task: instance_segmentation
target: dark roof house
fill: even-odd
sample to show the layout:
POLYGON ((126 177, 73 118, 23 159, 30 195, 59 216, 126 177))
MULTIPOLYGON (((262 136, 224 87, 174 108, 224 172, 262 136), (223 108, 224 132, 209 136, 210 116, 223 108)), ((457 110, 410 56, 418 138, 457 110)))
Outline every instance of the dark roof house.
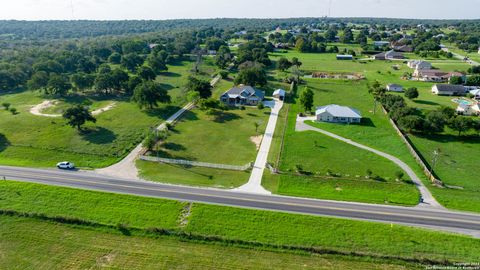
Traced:
POLYGON ((264 92, 250 86, 240 85, 234 87, 227 91, 220 97, 220 101, 227 105, 234 106, 239 106, 244 105, 255 106, 264 100, 265 96, 264 92))

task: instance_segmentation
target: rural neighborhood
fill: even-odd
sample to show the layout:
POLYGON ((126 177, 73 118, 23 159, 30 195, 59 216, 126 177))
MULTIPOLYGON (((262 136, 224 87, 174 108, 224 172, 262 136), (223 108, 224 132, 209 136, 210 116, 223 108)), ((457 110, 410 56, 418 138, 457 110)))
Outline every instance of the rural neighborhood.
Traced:
MULTIPOLYGON (((27 20, 0 18, 0 269, 476 269, 480 258, 480 178, 478 174, 480 143, 480 20, 458 18, 400 19, 405 8, 398 8, 398 19, 362 16, 331 17, 329 7, 322 16, 272 19, 278 16, 269 11, 270 18, 229 18, 220 12, 210 19, 183 19, 183 15, 160 20, 105 19, 27 20)), ((209 2, 185 5, 202 12, 209 2)), ((238 3, 239 12, 246 6, 255 9, 253 2, 238 3)), ((372 11, 385 5, 362 2, 372 11)), ((116 10, 108 1, 94 4, 100 12, 102 4, 116 10)), ((432 11, 422 9, 427 18, 432 11)))

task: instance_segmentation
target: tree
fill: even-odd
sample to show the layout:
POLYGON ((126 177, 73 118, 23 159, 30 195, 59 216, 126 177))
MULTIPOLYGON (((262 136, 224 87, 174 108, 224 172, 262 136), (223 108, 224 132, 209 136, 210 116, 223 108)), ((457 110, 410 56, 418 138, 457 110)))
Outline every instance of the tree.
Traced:
POLYGON ((215 57, 215 64, 219 67, 223 69, 227 68, 233 59, 231 52, 228 46, 221 46, 217 52, 216 56, 215 57))
POLYGON ((347 44, 352 42, 354 38, 353 34, 350 28, 346 28, 344 31, 341 41, 343 42, 341 43, 347 43, 347 44))
POLYGON ((466 85, 471 86, 479 86, 480 84, 480 75, 475 75, 468 77, 466 81, 466 85))
POLYGON ((9 72, 4 70, 0 70, 0 90, 10 90, 15 87, 16 83, 16 80, 13 73, 12 75, 12 72, 9 72))
POLYGON ((422 117, 415 115, 407 115, 398 119, 398 123, 401 129, 409 133, 413 131, 420 131, 423 129, 424 125, 424 121, 422 117))
POLYGON ((291 62, 292 66, 294 66, 298 68, 300 68, 301 67, 303 63, 299 61, 300 60, 296 57, 293 57, 291 62))
POLYGON ((199 93, 200 97, 201 98, 205 99, 211 97, 212 93, 212 87, 210 83, 208 81, 196 78, 197 77, 190 76, 188 79, 187 87, 188 91, 194 91, 199 93))
POLYGON ((458 76, 452 76, 449 81, 449 84, 456 85, 460 85, 464 83, 464 81, 462 77, 458 76))
POLYGON ((446 121, 445 116, 442 112, 434 111, 430 111, 426 116, 425 127, 425 131, 432 133, 436 133, 443 132, 446 121))
POLYGON ((405 92, 405 97, 406 97, 411 100, 415 99, 419 97, 419 93, 417 88, 413 87, 412 88, 408 88, 405 92))
POLYGON ((300 96, 300 102, 306 112, 308 112, 312 110, 314 99, 314 95, 313 91, 307 88, 305 88, 302 92, 300 96))
POLYGON ((278 60, 277 65, 277 66, 280 71, 284 71, 288 69, 292 66, 292 63, 287 59, 288 58, 282 57, 278 60))
POLYGON ((206 48, 209 50, 213 50, 217 51, 219 50, 221 46, 225 46, 227 45, 224 40, 221 39, 216 37, 211 37, 213 38, 209 38, 206 42, 206 48))
POLYGON ((260 127, 260 123, 258 122, 254 122, 255 132, 258 133, 258 128, 260 127))
POLYGON ((80 131, 82 126, 88 121, 91 122, 96 123, 96 118, 94 118, 87 108, 81 105, 77 105, 68 109, 64 112, 63 116, 67 121, 68 125, 72 126, 70 127, 75 127, 80 131))
POLYGON ((396 171, 395 174, 395 176, 397 180, 401 180, 404 176, 404 172, 400 171, 396 171))
POLYGON ((158 106, 158 103, 170 103, 171 99, 166 90, 162 88, 159 84, 152 81, 145 81, 140 84, 135 88, 133 93, 132 100, 138 104, 141 109, 145 108, 152 109, 158 106))
POLYGON ((458 116, 453 118, 448 122, 448 126, 452 129, 456 131, 458 131, 458 136, 461 136, 462 132, 465 132, 469 130, 473 127, 473 120, 467 117, 462 116, 458 116))
POLYGON ((121 61, 121 65, 129 70, 129 71, 134 72, 137 68, 138 67, 144 63, 144 59, 140 56, 136 54, 132 53, 124 55, 123 54, 121 61))
POLYGON ((138 76, 131 76, 126 84, 125 91, 127 95, 131 95, 136 87, 140 84, 142 83, 142 79, 138 76))
POLYGON ((248 85, 253 87, 258 86, 263 86, 267 84, 267 75, 265 71, 261 65, 255 64, 253 66, 241 68, 239 73, 235 79, 234 81, 236 85, 241 84, 248 85))
POLYGON ((95 79, 94 75, 83 73, 76 73, 72 75, 71 80, 72 84, 76 90, 82 91, 92 87, 94 83, 95 79))
POLYGON ((4 108, 4 109, 8 111, 11 105, 11 104, 7 102, 3 102, 5 103, 2 103, 2 105, 4 108))
POLYGON ((120 64, 121 62, 121 55, 119 53, 115 52, 116 53, 113 53, 109 56, 108 61, 109 62, 113 64, 120 64))
POLYGON ((138 69, 137 73, 142 79, 147 80, 153 80, 156 78, 156 74, 153 69, 147 66, 142 66, 138 69))
POLYGON ((28 88, 31 90, 39 90, 44 88, 47 86, 49 79, 49 78, 48 74, 44 71, 37 71, 39 72, 35 72, 27 83, 28 88))
POLYGON ((69 78, 64 75, 54 74, 51 74, 47 84, 47 86, 45 90, 46 94, 58 95, 62 95, 66 94, 69 89, 71 89, 72 85, 70 83, 68 79, 69 78))
MULTIPOLYGON (((157 75, 161 73, 160 72, 168 70, 168 68, 166 65, 166 60, 167 56, 163 56, 163 54, 159 53, 157 54, 150 54, 147 59, 147 62, 148 64, 153 70, 157 75)), ((163 51, 161 51, 164 53, 167 53, 163 51)))

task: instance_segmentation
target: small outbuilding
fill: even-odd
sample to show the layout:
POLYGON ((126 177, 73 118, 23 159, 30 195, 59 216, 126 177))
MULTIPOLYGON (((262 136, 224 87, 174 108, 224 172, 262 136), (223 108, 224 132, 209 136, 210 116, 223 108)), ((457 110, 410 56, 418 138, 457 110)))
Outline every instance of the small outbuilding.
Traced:
POLYGON ((403 86, 402 86, 398 84, 388 84, 386 88, 388 90, 386 91, 395 92, 402 92, 404 91, 403 86))
POLYGON ((282 101, 286 100, 285 99, 286 93, 286 91, 282 89, 278 89, 274 91, 273 96, 273 97, 278 99, 282 101))
POLYGON ((349 107, 332 104, 326 106, 318 107, 316 111, 316 120, 321 122, 342 123, 360 123, 362 118, 361 113, 357 110, 349 107))
POLYGON ((336 56, 337 60, 353 60, 353 55, 338 55, 336 56))

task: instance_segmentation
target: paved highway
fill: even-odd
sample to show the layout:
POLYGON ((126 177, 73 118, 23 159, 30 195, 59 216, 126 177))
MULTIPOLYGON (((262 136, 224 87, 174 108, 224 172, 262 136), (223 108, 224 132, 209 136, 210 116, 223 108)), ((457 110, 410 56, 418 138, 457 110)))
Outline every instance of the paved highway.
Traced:
POLYGON ((366 220, 407 225, 461 233, 480 237, 480 215, 436 209, 431 209, 427 207, 405 207, 319 200, 279 196, 251 194, 224 190, 168 185, 136 180, 118 179, 99 175, 92 172, 77 172, 23 168, 0 166, 0 178, 51 185, 142 196, 149 197, 173 199, 182 201, 197 202, 247 208, 314 215, 366 220))

